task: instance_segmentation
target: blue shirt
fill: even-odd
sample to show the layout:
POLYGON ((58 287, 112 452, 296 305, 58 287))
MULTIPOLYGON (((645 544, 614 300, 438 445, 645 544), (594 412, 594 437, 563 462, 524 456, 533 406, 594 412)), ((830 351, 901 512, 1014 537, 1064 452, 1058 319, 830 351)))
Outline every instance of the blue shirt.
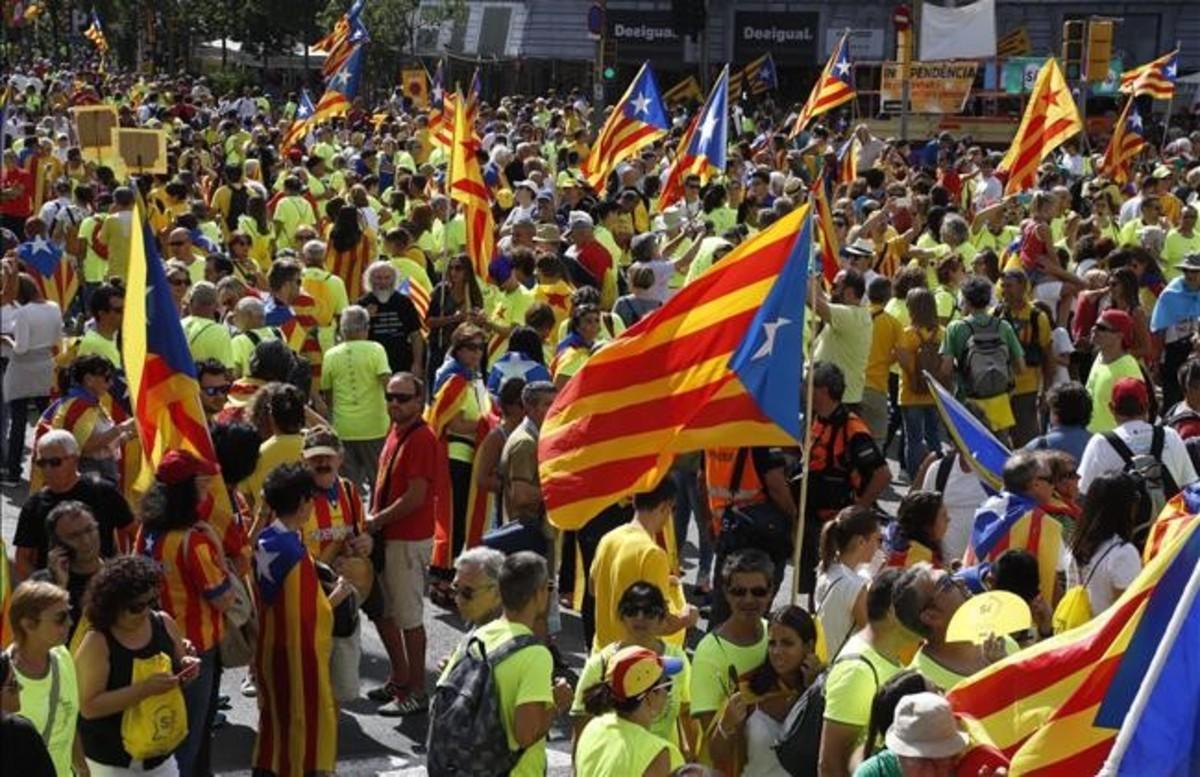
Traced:
POLYGON ((1075 460, 1077 464, 1081 461, 1084 449, 1093 435, 1084 427, 1068 427, 1054 426, 1047 433, 1030 441, 1024 449, 1029 451, 1046 450, 1059 450, 1070 454, 1075 460))
POLYGON ((265 313, 264 324, 270 327, 278 327, 289 321, 295 316, 289 306, 272 296, 264 304, 264 311, 265 313))

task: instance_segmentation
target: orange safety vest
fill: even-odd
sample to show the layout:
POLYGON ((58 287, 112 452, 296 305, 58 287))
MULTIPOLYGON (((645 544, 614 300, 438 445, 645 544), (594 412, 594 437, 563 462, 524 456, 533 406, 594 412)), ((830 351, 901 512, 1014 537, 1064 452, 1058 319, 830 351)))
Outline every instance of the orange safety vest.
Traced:
POLYGON ((715 521, 719 519, 721 514, 728 505, 746 506, 765 502, 767 498, 765 490, 754 465, 751 450, 746 447, 742 469, 738 483, 734 484, 734 471, 740 448, 718 448, 706 450, 704 455, 705 473, 709 504, 715 521))

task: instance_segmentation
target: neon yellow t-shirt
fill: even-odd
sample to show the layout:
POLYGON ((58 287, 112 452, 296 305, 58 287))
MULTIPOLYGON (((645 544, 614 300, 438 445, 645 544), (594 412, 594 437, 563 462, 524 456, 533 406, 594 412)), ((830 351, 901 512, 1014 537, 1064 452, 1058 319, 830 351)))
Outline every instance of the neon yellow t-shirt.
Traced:
POLYGON ((614 711, 591 720, 580 735, 575 754, 575 774, 579 777, 624 777, 644 774, 649 767, 664 750, 668 752, 671 771, 683 764, 682 754, 675 745, 638 724, 620 717, 614 711))
POLYGON ((276 434, 260 444, 260 456, 254 472, 239 484, 239 490, 257 502, 267 475, 282 463, 301 463, 304 439, 303 434, 276 434))
POLYGON ((861 727, 860 742, 865 736, 873 700, 879 688, 903 668, 877 652, 862 639, 861 634, 855 634, 845 644, 839 654, 839 658, 829 671, 826 682, 826 706, 824 719, 850 726, 861 727), (848 656, 862 656, 861 660, 848 656))
MULTIPOLYGON (((74 662, 65 645, 51 648, 50 656, 57 666, 59 693, 52 730, 46 744, 58 777, 69 777, 73 774, 72 763, 72 750, 77 726, 79 707, 79 696, 74 662)), ((44 730, 49 712, 50 691, 53 683, 53 669, 48 670, 42 678, 31 678, 21 673, 14 664, 12 668, 20 685, 20 714, 29 720, 40 733, 44 730)))
POLYGON ((1143 380, 1143 376, 1136 360, 1129 354, 1125 354, 1112 363, 1105 363, 1098 357, 1093 363, 1086 382, 1087 393, 1092 397, 1093 410, 1091 421, 1088 426, 1088 431, 1094 434, 1102 434, 1114 430, 1118 425, 1109 407, 1112 397, 1113 386, 1117 380, 1127 377, 1143 380))
POLYGON ((729 667, 733 667, 739 678, 762 664, 766 658, 768 638, 767 622, 763 620, 760 639, 754 644, 749 646, 736 645, 720 637, 714 632, 705 636, 698 645, 693 655, 691 670, 692 675, 691 690, 693 716, 717 711, 721 705, 737 688, 730 683, 729 667))
POLYGON ((210 319, 187 315, 182 321, 183 329, 193 361, 198 362, 210 358, 216 359, 228 368, 233 369, 234 363, 231 336, 227 328, 219 322, 210 319))
MULTIPOLYGON (((660 716, 649 726, 649 731, 677 746, 680 746, 677 722, 682 706, 691 704, 691 665, 682 646, 664 643, 663 655, 680 659, 684 668, 673 677, 668 702, 660 716)), ((608 662, 624 644, 614 642, 597 651, 593 651, 586 661, 576 686, 574 700, 570 711, 571 717, 583 717, 585 713, 584 699, 588 690, 602 681, 605 668, 608 662)))
POLYGON ((324 355, 321 376, 321 390, 331 392, 334 429, 343 441, 355 441, 381 439, 387 435, 389 422, 383 384, 379 378, 387 378, 391 373, 385 348, 380 343, 367 340, 351 340, 335 346, 324 355))
POLYGON ((115 368, 121 369, 123 365, 120 353, 114 340, 110 340, 95 330, 87 330, 80 340, 76 357, 95 354, 103 356, 109 360, 115 368))
POLYGON ((1194 254, 1200 253, 1200 232, 1193 231, 1192 237, 1188 238, 1183 236, 1178 229, 1172 229, 1166 236, 1163 253, 1162 268, 1167 281, 1173 280, 1181 274, 1177 267, 1184 257, 1194 254))

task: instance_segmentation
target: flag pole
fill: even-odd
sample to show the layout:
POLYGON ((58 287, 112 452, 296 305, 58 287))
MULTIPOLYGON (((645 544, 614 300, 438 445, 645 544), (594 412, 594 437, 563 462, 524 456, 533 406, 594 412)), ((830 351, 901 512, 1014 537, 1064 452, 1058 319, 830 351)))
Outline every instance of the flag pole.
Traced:
POLYGON ((1159 643, 1146 674, 1141 683, 1133 703, 1122 724, 1114 744, 1097 777, 1116 777, 1120 769, 1120 763, 1128 749, 1170 654, 1178 639, 1184 623, 1190 614, 1200 588, 1200 564, 1194 568, 1163 636, 1159 643))
MULTIPOLYGON (((798 604, 800 583, 802 550, 806 531, 806 507, 811 474, 810 469, 811 453, 813 446, 813 425, 812 421, 814 390, 812 353, 815 349, 815 336, 808 339, 804 361, 805 399, 805 408, 803 420, 805 425, 805 436, 803 450, 803 463, 804 471, 801 483, 797 513, 796 530, 793 546, 793 573, 790 603, 794 606, 798 604)), ((820 279, 813 275, 810 270, 809 283, 821 283, 820 279)), ((810 205, 809 220, 813 218, 810 205)), ((822 261, 827 261, 827 257, 822 257, 822 261)), ((804 337, 803 328, 800 337, 804 337)), ((804 304, 808 305, 807 299, 804 304)))

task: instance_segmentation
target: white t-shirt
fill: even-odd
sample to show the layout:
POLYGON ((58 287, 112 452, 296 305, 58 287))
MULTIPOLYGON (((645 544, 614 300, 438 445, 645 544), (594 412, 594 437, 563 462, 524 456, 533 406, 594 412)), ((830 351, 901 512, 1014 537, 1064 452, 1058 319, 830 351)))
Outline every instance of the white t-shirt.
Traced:
MULTIPOLYGON (((1055 357, 1067 356, 1075 351, 1070 335, 1064 327, 1057 327, 1052 330, 1051 337, 1052 351, 1055 357)), ((1056 364, 1050 387, 1054 387, 1069 382, 1070 378, 1068 367, 1061 364, 1056 364)))
MULTIPOLYGON (((1126 463, 1103 435, 1093 435, 1084 450, 1079 466, 1080 482, 1079 487, 1081 492, 1086 494, 1092 482, 1102 474, 1122 472, 1126 463)), ((1164 431, 1162 462, 1180 488, 1195 482, 1198 477, 1182 440, 1176 430, 1166 427, 1164 431)), ((1132 420, 1120 425, 1113 431, 1129 448, 1134 455, 1150 454, 1153 437, 1153 426, 1142 420, 1132 420)))
MULTIPOLYGON (((955 460, 943 491, 943 502, 947 509, 949 521, 946 533, 942 540, 943 553, 948 560, 961 559, 970 543, 970 537, 976 512, 988 497, 978 476, 970 468, 964 471, 962 459, 955 453, 955 460)), ((922 487, 926 490, 937 491, 937 475, 941 461, 928 467, 922 487)))
POLYGON ((827 571, 820 573, 817 580, 815 595, 817 610, 825 635, 830 656, 836 655, 841 646, 851 633, 853 622, 853 608, 860 591, 868 585, 868 580, 840 562, 834 562, 827 571))
POLYGON ((755 709, 747 718, 745 724, 746 753, 747 759, 741 773, 742 777, 786 777, 790 774, 782 765, 774 750, 774 746, 783 733, 783 723, 776 720, 760 709, 755 709))
POLYGON ((1085 581, 1093 616, 1098 615, 1112 605, 1121 592, 1127 588, 1141 571, 1141 559, 1136 547, 1114 536, 1100 545, 1093 554, 1088 564, 1081 567, 1072 558, 1067 568, 1067 588, 1079 585, 1085 581))

